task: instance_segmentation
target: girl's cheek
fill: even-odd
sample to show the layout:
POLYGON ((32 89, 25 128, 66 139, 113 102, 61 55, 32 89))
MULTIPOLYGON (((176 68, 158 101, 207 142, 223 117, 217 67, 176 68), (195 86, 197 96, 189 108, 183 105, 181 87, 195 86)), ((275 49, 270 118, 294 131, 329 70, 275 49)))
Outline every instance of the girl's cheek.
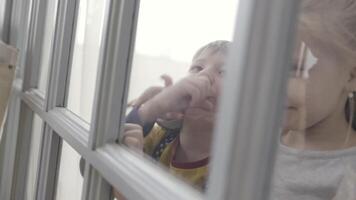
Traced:
POLYGON ((304 79, 296 78, 290 78, 289 82, 288 83, 287 96, 288 106, 294 107, 297 109, 305 106, 306 102, 306 82, 304 79))

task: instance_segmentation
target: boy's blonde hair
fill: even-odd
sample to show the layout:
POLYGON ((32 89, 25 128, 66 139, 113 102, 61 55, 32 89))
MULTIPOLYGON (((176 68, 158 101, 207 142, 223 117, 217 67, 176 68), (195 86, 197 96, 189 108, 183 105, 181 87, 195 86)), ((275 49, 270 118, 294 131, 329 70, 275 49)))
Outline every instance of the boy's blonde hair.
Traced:
POLYGON ((205 52, 210 51, 210 53, 214 54, 215 53, 220 52, 227 55, 229 47, 231 43, 231 42, 224 40, 217 40, 212 42, 211 42, 205 45, 198 50, 194 55, 192 60, 194 61, 196 59, 202 54, 205 52))
POLYGON ((330 48, 338 50, 342 50, 342 59, 349 59, 351 58, 354 62, 356 59, 356 0, 302 0, 301 12, 300 19, 300 29, 305 30, 309 33, 311 33, 314 37, 324 41, 331 45, 330 48))

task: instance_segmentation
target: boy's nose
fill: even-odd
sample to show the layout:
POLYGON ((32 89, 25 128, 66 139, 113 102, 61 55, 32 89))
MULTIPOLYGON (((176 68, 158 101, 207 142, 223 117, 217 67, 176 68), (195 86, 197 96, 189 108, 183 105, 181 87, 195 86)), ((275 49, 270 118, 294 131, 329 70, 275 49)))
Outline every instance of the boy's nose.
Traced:
POLYGON ((209 66, 205 67, 199 74, 202 75, 204 75, 208 77, 212 84, 213 84, 220 75, 220 69, 218 67, 214 66, 209 66))
POLYGON ((211 87, 211 96, 216 97, 219 95, 220 83, 221 81, 220 68, 214 66, 209 67, 211 66, 205 68, 198 74, 200 75, 208 77, 209 81, 210 79, 211 87))

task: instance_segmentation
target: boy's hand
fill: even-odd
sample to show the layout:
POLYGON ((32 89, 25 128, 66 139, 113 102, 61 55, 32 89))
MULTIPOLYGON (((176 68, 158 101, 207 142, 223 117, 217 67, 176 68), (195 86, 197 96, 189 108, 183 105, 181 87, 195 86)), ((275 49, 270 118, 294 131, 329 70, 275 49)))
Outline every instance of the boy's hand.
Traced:
MULTIPOLYGON (((143 131, 141 126, 136 124, 126 123, 124 125, 124 130, 122 138, 122 143, 124 144, 131 149, 140 151, 141 153, 143 150, 143 139, 144 139, 143 135, 143 131)), ((126 199, 118 190, 114 189, 113 188, 113 193, 114 197, 118 200, 126 200, 126 199)))
POLYGON ((153 121, 159 117, 164 117, 168 113, 178 113, 183 112, 190 106, 196 105, 214 93, 213 85, 215 80, 215 73, 216 73, 214 68, 210 68, 205 70, 198 74, 191 75, 181 80, 173 86, 165 88, 151 99, 146 102, 139 110, 140 117, 143 122, 148 122, 153 121))
POLYGON ((159 93, 165 88, 173 85, 173 81, 171 77, 169 75, 165 74, 164 74, 160 76, 162 77, 161 78, 164 82, 164 87, 160 86, 154 86, 147 89, 141 94, 139 98, 135 99, 128 103, 128 107, 129 106, 137 107, 140 106, 147 101, 151 99, 159 93))
POLYGON ((122 143, 129 147, 129 148, 141 151, 143 151, 143 147, 144 139, 142 127, 140 125, 128 123, 125 123, 124 128, 124 130, 122 138, 122 143))
MULTIPOLYGON (((164 80, 164 86, 153 86, 145 90, 138 98, 133 100, 128 103, 128 106, 137 107, 141 106, 143 104, 148 101, 161 92, 166 88, 171 86, 173 85, 173 81, 171 77, 169 75, 163 74, 162 76, 161 74, 161 79, 164 80)), ((159 116, 161 121, 170 120, 174 120, 181 119, 183 118, 183 114, 179 112, 167 112, 169 113, 165 113, 163 116, 159 116)), ((154 119, 156 119, 155 116, 154 119)))

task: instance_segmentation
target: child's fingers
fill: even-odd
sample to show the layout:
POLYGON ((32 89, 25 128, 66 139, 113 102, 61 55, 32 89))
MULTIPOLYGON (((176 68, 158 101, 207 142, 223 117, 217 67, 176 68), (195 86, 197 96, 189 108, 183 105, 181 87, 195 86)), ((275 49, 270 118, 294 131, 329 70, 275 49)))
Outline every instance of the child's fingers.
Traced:
POLYGON ((132 130, 137 130, 142 131, 142 127, 140 125, 131 123, 125 123, 124 126, 124 132, 132 130))
POLYGON ((124 132, 123 135, 125 137, 129 136, 130 137, 135 137, 141 140, 143 139, 143 133, 142 129, 136 129, 132 130, 129 130, 124 132))
POLYGON ((193 105, 200 102, 201 101, 214 94, 213 87, 211 81, 208 77, 204 76, 199 76, 196 81, 194 81, 192 85, 195 87, 198 92, 193 93, 192 96, 192 100, 191 105, 193 105))
POLYGON ((188 105, 191 106, 196 104, 202 99, 204 98, 202 97, 200 89, 195 86, 191 84, 186 86, 186 90, 190 98, 190 101, 188 105))
POLYGON ((158 124, 162 127, 170 129, 178 129, 182 127, 182 120, 176 119, 177 120, 172 119, 174 120, 169 120, 158 118, 157 121, 158 124))
POLYGON ((143 132, 140 130, 129 130, 131 131, 127 131, 123 133, 123 140, 124 142, 126 138, 136 138, 139 142, 143 143, 143 132))
POLYGON ((129 137, 125 137, 124 141, 123 145, 124 144, 128 147, 133 149, 137 149, 142 150, 142 144, 137 138, 129 137))
POLYGON ((165 120, 178 120, 183 119, 184 115, 183 113, 179 112, 168 112, 170 113, 166 113, 164 119, 165 120))
MULTIPOLYGON (((162 91, 163 87, 159 86, 153 86, 144 91, 142 95, 138 98, 133 100, 128 103, 128 106, 136 106, 136 107, 141 105, 162 91)), ((162 76, 161 74, 161 79, 165 80, 164 81, 164 87, 172 86, 173 84, 173 80, 169 75, 165 74, 163 74, 162 76)))
POLYGON ((165 74, 163 74, 162 76, 161 74, 161 79, 163 79, 165 84, 164 83, 165 87, 166 87, 174 85, 173 84, 173 80, 169 75, 165 74))
POLYGON ((127 107, 132 107, 136 105, 136 103, 137 99, 134 99, 132 100, 127 103, 127 107))
POLYGON ((203 76, 197 76, 189 78, 184 86, 187 93, 190 98, 189 106, 195 105, 204 99, 212 95, 212 86, 208 78, 203 76))
POLYGON ((128 131, 127 133, 126 131, 122 139, 122 143, 129 147, 129 148, 134 147, 132 148, 137 148, 141 150, 143 149, 143 136, 142 132, 134 131, 128 131))
POLYGON ((147 89, 135 102, 134 106, 139 106, 141 105, 152 98, 156 95, 162 91, 163 87, 161 87, 155 86, 157 87, 152 87, 147 89))

